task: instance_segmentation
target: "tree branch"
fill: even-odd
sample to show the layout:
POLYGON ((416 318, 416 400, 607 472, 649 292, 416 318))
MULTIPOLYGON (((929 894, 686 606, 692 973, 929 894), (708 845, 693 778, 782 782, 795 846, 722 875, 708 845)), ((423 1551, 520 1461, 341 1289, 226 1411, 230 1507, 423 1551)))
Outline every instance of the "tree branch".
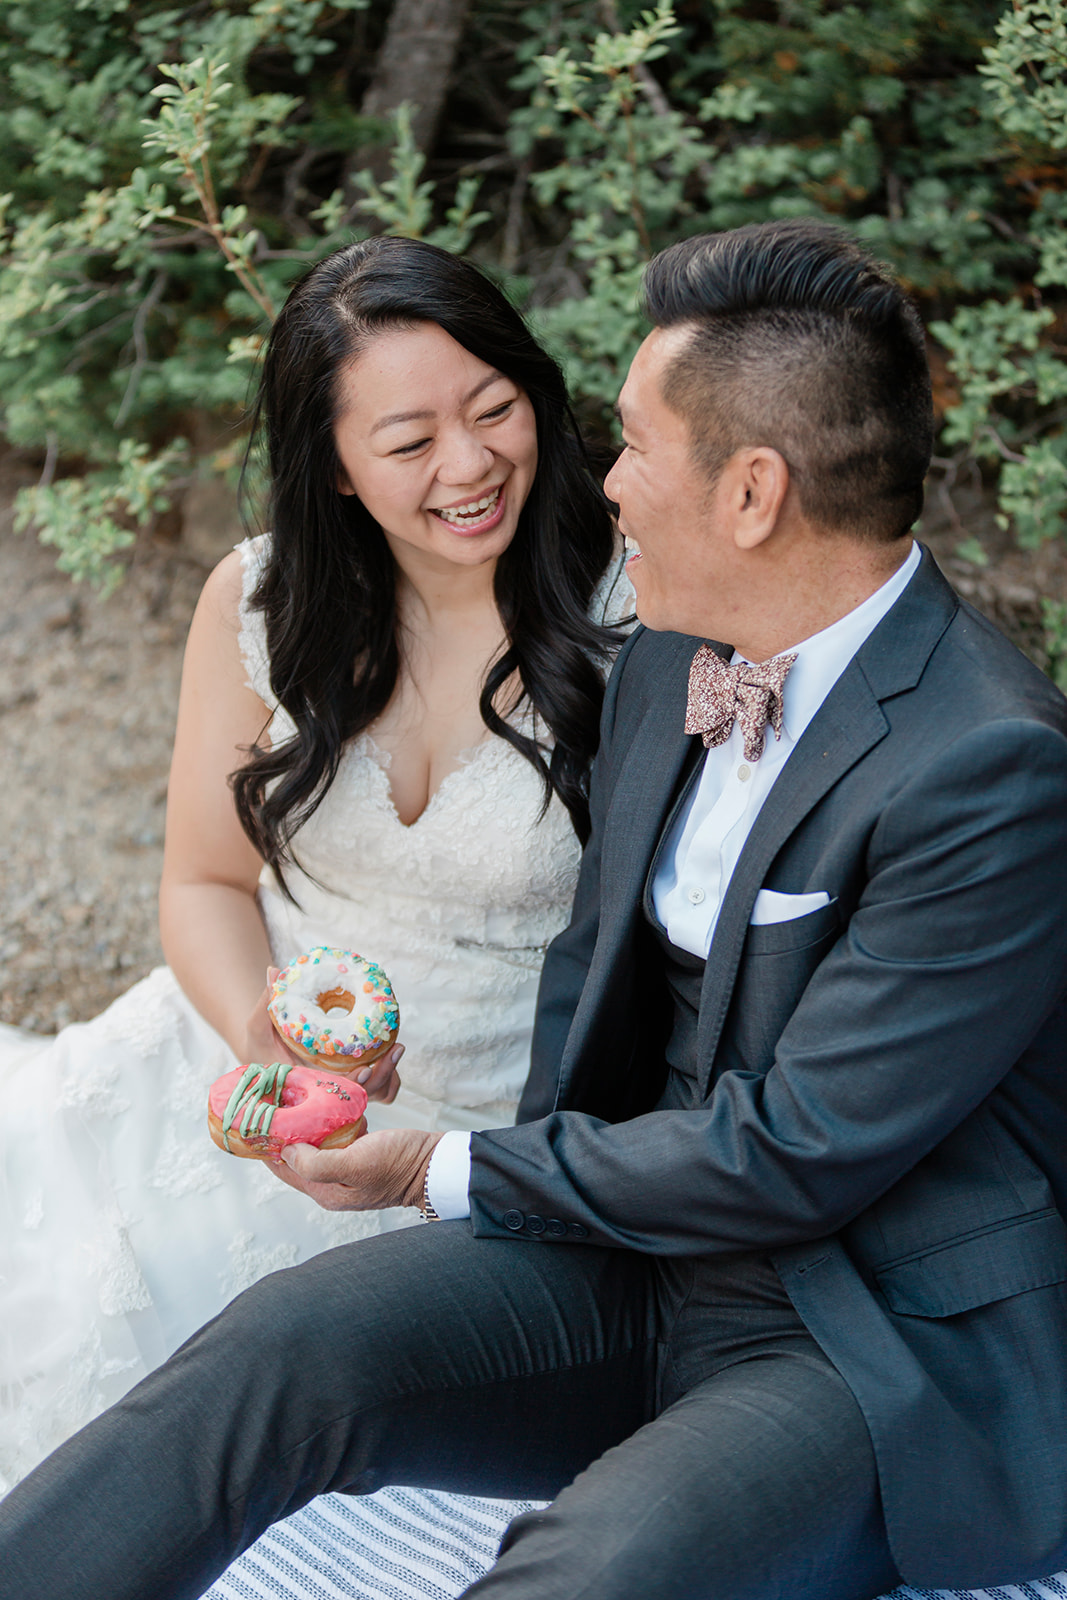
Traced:
POLYGON ((145 325, 149 314, 160 301, 170 275, 161 269, 156 275, 150 288, 139 304, 133 320, 132 330, 135 358, 115 422, 116 429, 121 428, 125 422, 134 401, 141 377, 148 360, 148 350, 145 332, 145 325))

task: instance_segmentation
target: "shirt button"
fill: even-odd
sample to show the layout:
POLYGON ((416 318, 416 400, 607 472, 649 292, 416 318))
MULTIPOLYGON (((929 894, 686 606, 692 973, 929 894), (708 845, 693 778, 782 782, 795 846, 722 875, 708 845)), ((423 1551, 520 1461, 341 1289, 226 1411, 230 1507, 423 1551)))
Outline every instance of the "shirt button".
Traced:
POLYGON ((747 764, 743 764, 738 768, 737 777, 742 782, 747 782, 751 776, 751 769, 747 764))
POLYGON ((513 1231, 517 1231, 523 1228, 525 1221, 524 1215, 521 1211, 515 1210, 509 1210, 504 1214, 503 1219, 504 1226, 513 1231))
POLYGON ((687 893, 687 898, 690 903, 695 906, 702 904, 705 898, 705 891, 698 887, 690 889, 687 893))
POLYGON ((545 1232, 546 1225, 545 1221, 541 1216, 534 1214, 529 1214, 526 1219, 526 1227, 528 1232, 535 1235, 539 1235, 545 1232))

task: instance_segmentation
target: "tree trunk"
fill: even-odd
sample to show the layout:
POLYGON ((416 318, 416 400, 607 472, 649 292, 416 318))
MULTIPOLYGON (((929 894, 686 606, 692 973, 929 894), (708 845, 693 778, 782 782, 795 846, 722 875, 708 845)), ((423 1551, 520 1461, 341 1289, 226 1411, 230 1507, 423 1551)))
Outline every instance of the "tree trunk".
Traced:
MULTIPOLYGON (((406 100, 413 105, 412 124, 416 144, 425 153, 431 149, 451 78, 453 65, 472 0, 395 0, 372 80, 361 105, 361 115, 384 119, 406 100)), ((346 190, 355 171, 369 169, 379 181, 389 172, 389 147, 364 148, 353 155, 346 171, 346 190)), ((358 191, 349 192, 349 203, 358 201, 358 191)))

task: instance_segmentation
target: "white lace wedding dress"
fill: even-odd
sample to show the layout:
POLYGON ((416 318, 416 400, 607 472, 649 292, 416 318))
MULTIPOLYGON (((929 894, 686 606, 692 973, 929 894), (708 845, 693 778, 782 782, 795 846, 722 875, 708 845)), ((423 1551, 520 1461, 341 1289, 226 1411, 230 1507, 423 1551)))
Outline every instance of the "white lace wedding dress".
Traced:
MULTIPOLYGON (((160 967, 89 1023, 68 1026, 52 1041, 0 1029, 0 1492, 70 1433, 112 1402, 255 1278, 327 1248, 412 1219, 412 1213, 329 1214, 282 1184, 263 1164, 227 1157, 212 1144, 206 1131, 206 1095, 212 1081, 235 1064, 229 1049, 186 1000, 169 970, 160 967)), ((511 1121, 525 1074, 536 987, 545 946, 566 920, 580 853, 567 814, 556 799, 541 818, 543 790, 535 771, 506 742, 488 735, 443 782, 416 823, 402 825, 391 800, 387 759, 365 735, 348 747, 330 793, 295 841, 306 876, 290 876, 299 904, 291 905, 266 873, 258 892, 274 959, 281 965, 312 944, 325 942, 355 949, 385 966, 400 1003, 404 1086, 394 1106, 370 1108, 370 1125, 476 1129, 511 1121)), ((262 616, 243 606, 241 644, 250 684, 271 704, 262 616)), ((593 613, 611 621, 632 609, 632 589, 618 576, 599 593, 593 613)), ((259 539, 242 545, 245 597, 255 585, 265 548, 259 539)), ((292 725, 279 709, 271 726, 274 739, 284 738, 292 725)))

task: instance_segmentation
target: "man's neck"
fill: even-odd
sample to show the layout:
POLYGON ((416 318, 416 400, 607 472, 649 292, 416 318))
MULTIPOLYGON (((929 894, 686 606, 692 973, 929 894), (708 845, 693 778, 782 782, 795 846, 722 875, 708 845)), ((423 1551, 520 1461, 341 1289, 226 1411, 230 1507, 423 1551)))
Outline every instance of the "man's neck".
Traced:
POLYGON ((807 552, 807 559, 793 560, 769 575, 770 581, 761 590, 761 607, 742 621, 730 642, 743 658, 756 664, 792 650, 851 613, 886 584, 910 554, 913 542, 909 534, 889 544, 873 546, 854 541, 833 541, 822 549, 807 552))

